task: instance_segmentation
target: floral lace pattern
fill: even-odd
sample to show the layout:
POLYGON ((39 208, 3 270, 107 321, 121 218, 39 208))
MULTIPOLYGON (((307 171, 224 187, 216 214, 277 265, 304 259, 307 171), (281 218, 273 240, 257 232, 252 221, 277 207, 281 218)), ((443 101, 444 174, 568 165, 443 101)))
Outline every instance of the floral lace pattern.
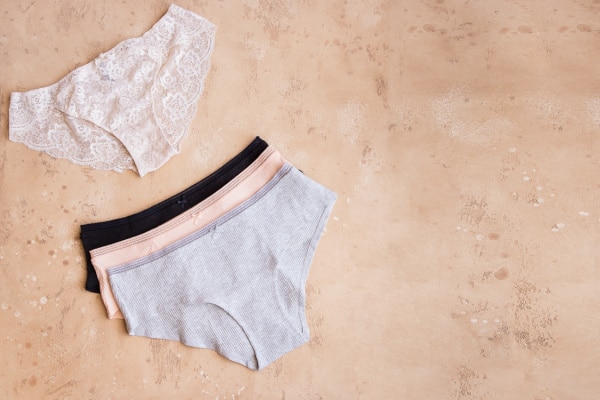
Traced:
POLYGON ((210 58, 214 45, 215 25, 196 14, 172 4, 166 14, 148 31, 140 37, 127 39, 92 61, 76 69, 53 85, 25 92, 12 92, 9 111, 9 139, 35 150, 43 151, 56 158, 64 158, 76 164, 120 172, 130 169, 138 172, 140 176, 157 169, 181 150, 181 141, 186 136, 196 111, 198 100, 204 88, 204 80, 210 67, 210 58))

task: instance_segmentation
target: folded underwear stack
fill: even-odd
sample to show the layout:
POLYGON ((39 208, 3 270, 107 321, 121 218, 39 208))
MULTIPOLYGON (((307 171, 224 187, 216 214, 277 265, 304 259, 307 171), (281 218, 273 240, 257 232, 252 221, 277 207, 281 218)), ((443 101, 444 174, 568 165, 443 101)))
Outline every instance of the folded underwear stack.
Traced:
POLYGON ((247 148, 213 174, 183 192, 168 199, 147 210, 125 218, 81 226, 81 238, 88 258, 88 288, 99 287, 109 318, 124 318, 130 335, 176 340, 190 346, 212 349, 229 359, 252 369, 261 369, 282 355, 307 342, 310 337, 305 315, 305 281, 316 247, 336 198, 334 193, 309 178, 285 161, 277 151, 257 137, 247 148), (231 172, 243 165, 247 165, 238 175, 231 172))
MULTIPOLYGON (((310 264, 336 198, 336 194, 314 181, 295 168, 261 138, 256 137, 247 147, 216 171, 187 189, 142 212, 123 218, 81 226, 81 240, 85 251, 87 270, 86 290, 100 293, 110 319, 124 319, 130 335, 179 341, 189 346, 212 349, 228 359, 255 370, 263 368, 284 354, 306 343, 310 337, 305 314, 305 285, 310 264)), ((54 156, 99 169, 134 170, 141 176, 157 169, 177 153, 193 119, 214 44, 215 25, 198 15, 171 4, 167 13, 142 37, 127 40, 47 88, 11 93, 9 138, 54 156)))

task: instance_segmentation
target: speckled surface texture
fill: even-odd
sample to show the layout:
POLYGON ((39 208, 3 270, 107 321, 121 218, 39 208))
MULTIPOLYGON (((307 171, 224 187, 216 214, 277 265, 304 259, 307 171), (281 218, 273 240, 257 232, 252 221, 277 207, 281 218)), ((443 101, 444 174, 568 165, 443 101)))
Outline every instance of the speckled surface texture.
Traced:
POLYGON ((157 171, 140 179, 136 174, 97 171, 54 159, 8 140, 8 94, 48 85, 125 39, 143 34, 168 9, 167 1, 26 1, 0 2, 0 399, 381 399, 530 400, 597 399, 600 392, 600 158, 599 1, 467 1, 463 0, 389 1, 182 1, 178 4, 202 15, 217 24, 216 44, 204 94, 182 152, 157 171), (211 352, 170 342, 127 336, 123 322, 107 320, 99 296, 85 291, 79 224, 124 216, 147 207, 193 184, 241 150, 258 134, 304 172, 339 195, 307 280, 307 316, 313 339, 308 344, 288 354, 260 372, 252 372, 211 352))

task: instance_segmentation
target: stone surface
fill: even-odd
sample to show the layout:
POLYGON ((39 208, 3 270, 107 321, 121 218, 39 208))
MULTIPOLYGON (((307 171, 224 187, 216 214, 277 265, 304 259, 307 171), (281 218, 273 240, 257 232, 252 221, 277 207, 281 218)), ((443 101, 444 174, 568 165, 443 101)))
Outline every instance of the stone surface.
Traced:
POLYGON ((596 399, 600 390, 600 90, 599 69, 600 1, 460 1, 456 0, 366 1, 272 1, 182 1, 178 4, 205 16, 218 26, 213 62, 190 135, 184 140, 182 153, 148 177, 92 170, 54 159, 7 140, 9 92, 46 86, 127 38, 143 34, 167 9, 167 2, 57 0, 52 2, 28 0, 0 2, 0 367, 0 397, 4 399, 482 399, 596 399), (189 348, 174 342, 128 337, 122 321, 107 321, 98 295, 86 292, 78 224, 110 219, 136 212, 195 183, 244 147, 256 135, 260 135, 308 175, 336 191, 339 197, 309 273, 307 314, 312 336, 310 343, 290 353, 257 374, 208 351, 189 348))

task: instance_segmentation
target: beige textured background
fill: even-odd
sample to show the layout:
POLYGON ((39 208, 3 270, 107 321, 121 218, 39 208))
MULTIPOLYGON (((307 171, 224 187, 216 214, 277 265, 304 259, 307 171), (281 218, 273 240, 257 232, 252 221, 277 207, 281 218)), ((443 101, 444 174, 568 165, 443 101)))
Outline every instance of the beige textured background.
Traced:
POLYGON ((148 177, 92 170, 57 160, 7 140, 9 92, 46 86, 125 39, 142 34, 167 10, 167 1, 3 0, 0 6, 0 398, 7 399, 518 399, 547 400, 600 398, 600 0, 529 1, 429 0, 418 1, 314 0, 179 1, 180 5, 204 16, 219 26, 212 66, 193 126, 180 154, 148 177), (208 351, 188 348, 173 342, 128 337, 121 321, 107 321, 98 295, 86 292, 78 224, 104 220, 134 213, 191 185, 242 149, 258 134, 304 172, 337 192, 338 200, 317 252, 308 280, 308 317, 313 339, 257 374, 208 351))

